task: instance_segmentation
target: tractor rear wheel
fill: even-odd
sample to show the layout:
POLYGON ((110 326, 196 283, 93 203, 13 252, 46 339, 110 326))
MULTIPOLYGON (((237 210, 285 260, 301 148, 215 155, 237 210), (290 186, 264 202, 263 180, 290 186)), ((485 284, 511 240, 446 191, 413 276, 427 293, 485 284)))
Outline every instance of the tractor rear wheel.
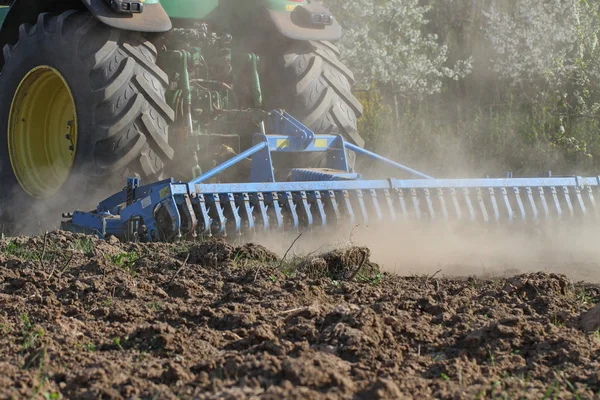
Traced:
POLYGON ((155 65, 157 53, 153 45, 138 34, 110 28, 98 21, 89 13, 70 10, 59 15, 41 14, 34 25, 24 24, 20 26, 18 43, 3 48, 5 63, 0 74, 0 214, 11 214, 21 219, 23 205, 38 214, 35 218, 42 219, 41 214, 48 214, 48 221, 56 222, 60 211, 69 211, 74 207, 88 207, 107 195, 105 191, 123 188, 127 176, 138 176, 147 182, 161 177, 164 163, 173 157, 173 151, 168 143, 168 127, 175 117, 164 96, 169 77, 155 65))
POLYGON ((349 142, 362 147, 364 143, 357 130, 357 120, 362 114, 363 110, 361 104, 351 91, 354 83, 354 75, 339 59, 340 53, 336 46, 328 42, 310 41, 295 41, 280 55, 268 61, 268 74, 263 77, 262 85, 265 89, 265 102, 268 109, 278 108, 284 109, 315 132, 322 134, 340 134, 349 142))

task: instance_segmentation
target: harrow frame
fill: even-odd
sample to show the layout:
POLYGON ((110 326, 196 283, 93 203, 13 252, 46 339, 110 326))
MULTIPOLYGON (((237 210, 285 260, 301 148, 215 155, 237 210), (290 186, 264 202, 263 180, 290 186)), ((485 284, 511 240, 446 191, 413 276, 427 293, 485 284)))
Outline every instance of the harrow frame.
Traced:
POLYGON ((253 234, 258 231, 294 231, 343 224, 420 220, 435 221, 461 220, 476 223, 512 223, 591 215, 596 216, 598 207, 595 196, 600 190, 600 177, 546 177, 491 179, 435 179, 418 171, 346 142, 338 135, 317 135, 285 112, 274 110, 268 116, 268 133, 256 134, 252 147, 192 181, 184 183, 170 179, 142 186, 137 178, 129 178, 124 190, 99 203, 95 211, 68 213, 60 227, 65 230, 95 234, 102 238, 112 235, 126 241, 169 241, 200 236, 253 234), (346 154, 353 151, 418 177, 411 179, 362 180, 362 175, 349 171, 346 154), (325 152, 326 168, 293 168, 289 182, 275 181, 274 166, 299 154, 325 152), (204 182, 251 156, 250 183, 208 183, 204 182))

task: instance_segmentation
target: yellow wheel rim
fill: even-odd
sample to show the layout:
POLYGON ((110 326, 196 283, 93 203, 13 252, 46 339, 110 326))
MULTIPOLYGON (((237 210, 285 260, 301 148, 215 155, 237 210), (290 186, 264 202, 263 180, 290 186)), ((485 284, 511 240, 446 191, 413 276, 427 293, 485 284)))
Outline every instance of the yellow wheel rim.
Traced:
POLYGON ((27 73, 19 84, 11 105, 8 130, 8 147, 11 164, 17 180, 25 192, 36 198, 47 198, 58 192, 69 176, 75 158, 77 142, 77 123, 75 103, 68 85, 62 75, 55 69, 49 66, 38 66, 27 73))

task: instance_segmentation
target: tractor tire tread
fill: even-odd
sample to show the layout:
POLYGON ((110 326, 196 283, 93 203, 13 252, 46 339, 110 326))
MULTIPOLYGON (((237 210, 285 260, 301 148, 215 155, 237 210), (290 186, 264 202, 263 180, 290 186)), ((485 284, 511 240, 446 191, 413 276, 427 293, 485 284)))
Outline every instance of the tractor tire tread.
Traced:
POLYGON ((316 133, 329 134, 340 134, 356 145, 363 146, 364 142, 357 132, 357 119, 363 114, 363 108, 361 104, 351 92, 354 81, 354 75, 339 59, 339 50, 332 43, 313 41, 295 41, 283 55, 279 63, 274 62, 274 67, 283 69, 283 73, 269 73, 270 78, 276 80, 276 84, 267 87, 267 107, 272 108, 283 108, 310 128, 316 133))

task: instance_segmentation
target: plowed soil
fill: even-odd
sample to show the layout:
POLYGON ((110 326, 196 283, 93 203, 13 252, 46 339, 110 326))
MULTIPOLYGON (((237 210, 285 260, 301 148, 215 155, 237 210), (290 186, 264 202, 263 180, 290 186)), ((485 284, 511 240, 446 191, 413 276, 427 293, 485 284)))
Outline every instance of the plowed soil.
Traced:
POLYGON ((442 278, 433 275, 402 277, 378 272, 366 248, 349 248, 310 259, 283 260, 261 246, 249 245, 238 247, 219 241, 196 244, 158 245, 128 245, 62 233, 51 233, 44 237, 3 239, 0 244, 0 398, 146 398, 150 399, 201 398, 221 399, 266 398, 312 399, 361 398, 593 398, 600 389, 600 337, 591 310, 600 300, 600 286, 572 282, 563 275, 543 273, 521 275, 506 279, 442 278))

